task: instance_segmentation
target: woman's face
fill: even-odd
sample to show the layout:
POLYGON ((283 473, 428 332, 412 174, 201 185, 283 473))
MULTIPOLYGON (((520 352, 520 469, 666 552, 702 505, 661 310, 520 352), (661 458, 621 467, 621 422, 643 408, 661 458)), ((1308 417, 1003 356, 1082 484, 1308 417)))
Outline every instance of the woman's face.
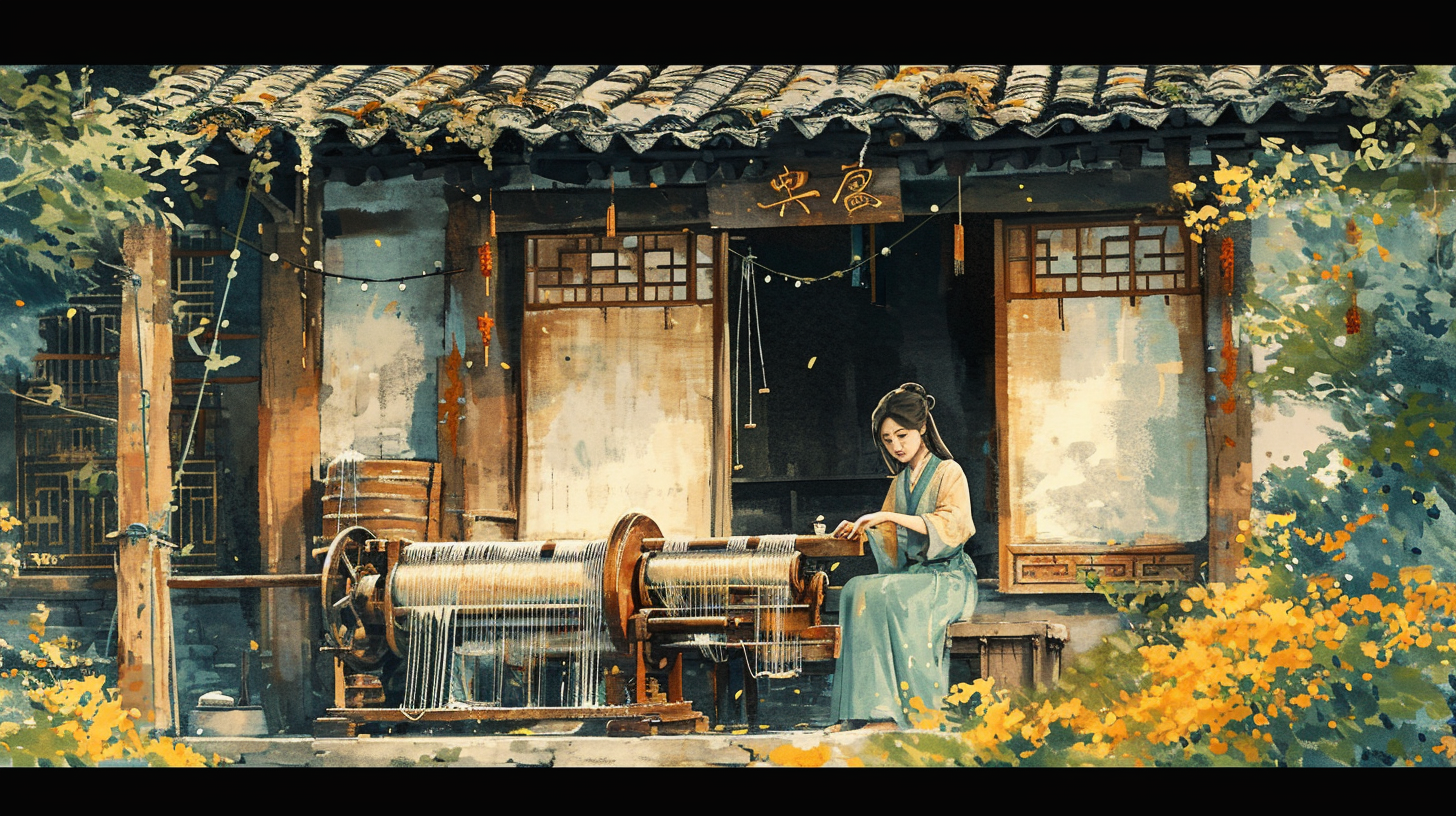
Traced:
POLYGON ((881 440, 886 448, 897 461, 907 465, 914 461, 924 446, 922 434, 920 430, 903 427, 894 418, 886 417, 881 424, 881 440))

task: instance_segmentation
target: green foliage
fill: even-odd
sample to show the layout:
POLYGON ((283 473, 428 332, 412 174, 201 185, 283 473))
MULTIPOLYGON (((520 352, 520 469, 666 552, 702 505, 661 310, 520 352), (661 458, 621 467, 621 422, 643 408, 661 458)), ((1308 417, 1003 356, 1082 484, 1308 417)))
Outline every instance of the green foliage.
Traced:
POLYGON ((41 271, 70 291, 89 289, 92 267, 98 258, 118 260, 119 236, 124 227, 136 224, 168 222, 181 225, 159 176, 172 175, 184 180, 194 172, 194 163, 216 163, 201 152, 206 142, 179 145, 179 134, 142 124, 114 107, 120 92, 108 87, 94 93, 84 79, 78 88, 67 75, 42 76, 32 81, 15 70, 0 66, 0 252, 0 263, 41 271))

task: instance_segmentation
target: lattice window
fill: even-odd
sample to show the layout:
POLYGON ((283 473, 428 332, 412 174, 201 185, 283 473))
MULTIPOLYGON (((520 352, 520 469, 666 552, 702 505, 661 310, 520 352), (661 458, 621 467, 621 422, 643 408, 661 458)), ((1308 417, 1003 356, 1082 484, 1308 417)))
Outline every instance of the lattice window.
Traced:
POLYGON ((214 298, 215 278, 219 270, 224 267, 228 250, 223 247, 220 236, 214 229, 190 224, 187 230, 179 231, 174 235, 172 281, 172 292, 175 318, 174 331, 181 335, 201 325, 203 317, 211 321, 214 315, 214 298))
POLYGON ((590 235, 528 237, 527 243, 526 279, 528 308, 547 308, 579 306, 644 306, 711 301, 715 258, 712 236, 683 232, 626 234, 612 238, 590 235))
POLYGON ((1196 293, 1200 287, 1196 255, 1180 221, 1136 221, 1069 224, 1008 225, 1005 230, 1007 296, 1014 298, 1057 297, 1139 296, 1196 293))
POLYGON ((28 572, 54 570, 103 570, 111 568, 113 547, 109 547, 103 536, 117 528, 117 509, 114 494, 115 426, 42 406, 24 404, 17 413, 19 436, 18 478, 19 495, 23 509, 23 568, 28 572))

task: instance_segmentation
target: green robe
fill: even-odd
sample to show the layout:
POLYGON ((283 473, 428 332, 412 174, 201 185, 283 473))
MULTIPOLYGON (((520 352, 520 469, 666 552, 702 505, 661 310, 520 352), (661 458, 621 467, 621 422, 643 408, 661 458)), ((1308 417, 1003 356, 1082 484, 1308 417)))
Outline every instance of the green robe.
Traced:
POLYGON ((908 467, 894 479, 881 510, 923 517, 929 534, 919 534, 889 523, 868 530, 868 540, 880 573, 852 578, 843 588, 840 600, 841 651, 833 680, 831 710, 835 720, 893 720, 902 728, 910 727, 911 699, 918 696, 928 710, 937 708, 948 687, 946 630, 950 622, 971 617, 977 598, 976 572, 963 544, 975 533, 965 473, 955 461, 942 461, 932 454, 912 492, 908 467))

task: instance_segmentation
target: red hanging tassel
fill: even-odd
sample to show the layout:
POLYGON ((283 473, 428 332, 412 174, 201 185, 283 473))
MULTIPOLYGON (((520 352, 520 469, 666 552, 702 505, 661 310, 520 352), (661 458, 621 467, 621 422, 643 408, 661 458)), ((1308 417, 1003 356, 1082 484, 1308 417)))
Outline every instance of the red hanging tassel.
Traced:
POLYGON ((1221 242, 1220 251, 1220 270, 1222 274, 1224 292, 1225 296, 1232 295, 1234 282, 1235 251, 1233 239, 1225 237, 1221 242))
POLYGON ((964 245, 963 210, 961 199, 961 178, 957 177, 957 221, 953 229, 953 273, 958 276, 964 274, 964 245))
POLYGON ((955 275, 963 275, 965 270, 964 239, 964 229, 962 223, 956 223, 953 228, 954 243, 953 256, 953 267, 955 275))
POLYGON ((496 213, 493 206, 493 190, 491 190, 489 199, 490 203, 489 210, 489 226, 488 233, 489 239, 493 242, 496 238, 497 234, 496 213))
POLYGON ((1355 297, 1352 292, 1352 303, 1345 315, 1345 320, 1346 334, 1351 335, 1358 334, 1361 329, 1361 317, 1358 307, 1355 302, 1355 297))
POLYGON ((616 213, 614 197, 615 193, 615 179, 613 178, 611 182, 611 197, 606 216, 606 237, 613 238, 616 236, 616 213))
POLYGON ((486 296, 490 296, 490 280, 493 269, 493 261, 490 243, 485 243, 480 246, 478 251, 480 268, 482 276, 485 280, 485 292, 486 296))
POLYGON ((495 322, 489 315, 482 315, 477 318, 477 327, 481 334, 483 344, 485 353, 485 364, 489 366, 489 354, 492 330, 495 322))

